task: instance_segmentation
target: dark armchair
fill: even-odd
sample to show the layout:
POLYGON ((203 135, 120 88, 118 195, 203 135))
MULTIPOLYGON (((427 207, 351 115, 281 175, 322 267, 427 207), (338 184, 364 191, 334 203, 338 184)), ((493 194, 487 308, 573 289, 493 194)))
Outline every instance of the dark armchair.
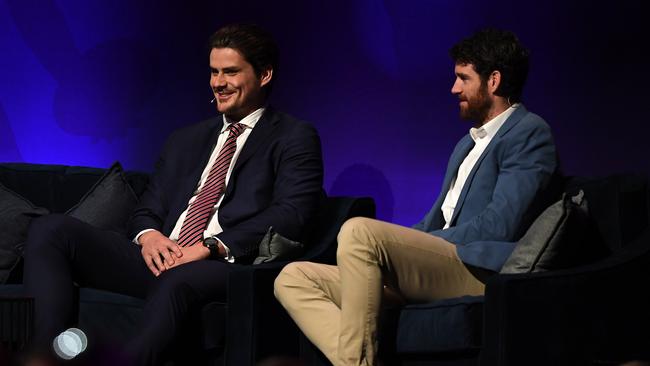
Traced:
MULTIPOLYGON (((203 354, 194 362, 209 365, 219 365, 240 366, 253 365, 269 357, 285 355, 294 356, 298 354, 298 329, 275 298, 273 294, 273 281, 287 262, 272 262, 242 267, 231 274, 228 283, 228 303, 215 302, 207 304, 203 309, 199 320, 203 354)), ((134 326, 141 310, 142 300, 98 290, 81 288, 79 326, 103 337, 110 337, 109 342, 127 338, 135 330, 134 326)), ((310 243, 307 251, 299 260, 320 261, 336 250, 336 238, 339 228, 348 218, 356 216, 374 217, 374 202, 371 198, 329 197, 324 200, 305 243, 310 243)))
MULTIPOLYGON (((231 275, 228 284, 228 303, 213 302, 205 306, 196 320, 202 343, 202 351, 197 357, 198 364, 243 366, 252 364, 273 355, 297 355, 298 332, 291 320, 273 296, 273 281, 286 262, 272 262, 258 265, 245 266, 231 275)), ((106 170, 94 168, 31 164, 0 164, 0 183, 38 206, 46 208, 52 212, 64 212, 78 201, 106 170)), ((123 295, 87 288, 79 288, 79 327, 89 335, 90 341, 87 353, 103 351, 92 346, 105 345, 112 347, 121 343, 136 331, 135 325, 142 310, 143 300, 123 295)), ((371 198, 329 197, 323 199, 321 207, 304 240, 307 248, 301 260, 322 261, 326 258, 333 257, 336 250, 336 236, 341 225, 349 218, 355 216, 374 217, 374 202, 371 198)), ((23 295, 19 265, 12 273, 8 284, 0 285, 0 297, 15 297, 23 295)), ((137 195, 142 193, 148 178, 146 174, 134 172, 126 172, 127 180, 137 195)))
POLYGON ((650 224, 649 219, 650 197, 646 178, 633 176, 617 176, 602 180, 584 183, 585 192, 591 194, 590 209, 600 235, 611 252, 608 256, 592 264, 564 270, 541 273, 496 276, 488 281, 486 288, 484 345, 480 360, 482 365, 531 365, 572 364, 617 365, 633 360, 650 360, 650 268, 650 224))
MULTIPOLYGON (((600 254, 606 245, 606 254, 590 264, 559 270, 537 273, 494 275, 487 281, 485 296, 462 297, 423 304, 412 304, 400 309, 390 309, 385 312, 379 347, 386 365, 618 365, 631 360, 650 360, 650 293, 647 286, 650 279, 650 196, 646 176, 620 175, 601 179, 572 178, 565 182, 565 192, 574 193, 578 189, 584 189, 597 236, 603 243, 585 243, 600 254)), ((310 365, 329 365, 326 359, 305 337, 301 335, 301 356, 310 365)))
MULTIPOLYGON (((247 267, 232 274, 229 280, 225 345, 225 365, 252 365, 266 357, 277 355, 297 355, 298 329, 285 311, 273 296, 273 281, 287 262, 278 262, 247 267)), ((340 227, 347 219, 356 216, 374 217, 375 209, 373 200, 368 198, 330 197, 324 201, 306 242, 313 243, 305 254, 300 260, 326 262, 335 257, 337 235, 340 227)))

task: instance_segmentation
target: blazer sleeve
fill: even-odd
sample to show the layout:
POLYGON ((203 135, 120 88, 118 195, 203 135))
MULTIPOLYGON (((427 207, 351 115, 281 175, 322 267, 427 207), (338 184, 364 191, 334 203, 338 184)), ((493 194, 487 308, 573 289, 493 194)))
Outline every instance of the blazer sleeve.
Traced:
POLYGON ((496 151, 500 162, 496 183, 490 201, 482 211, 471 219, 446 229, 432 230, 430 234, 441 237, 452 243, 459 244, 465 244, 476 241, 510 241, 517 240, 523 220, 528 217, 527 213, 536 198, 549 184, 557 168, 557 155, 551 131, 547 123, 528 123, 525 128, 510 130, 511 136, 507 139, 503 139, 500 149, 496 151))
POLYGON ((281 153, 277 164, 275 180, 269 183, 273 185, 272 199, 270 205, 257 214, 226 229, 216 236, 228 246, 232 255, 236 258, 246 257, 256 255, 259 242, 270 226, 273 226, 275 231, 286 237, 296 240, 300 238, 304 226, 315 212, 322 194, 323 172, 323 165, 320 140, 316 131, 311 125, 301 123, 291 131, 290 135, 283 137, 281 153))
POLYGON ((169 210, 169 206, 168 201, 164 193, 164 184, 166 177, 173 176, 174 172, 169 170, 171 169, 169 162, 175 134, 174 132, 167 140, 155 165, 154 172, 151 176, 150 180, 137 205, 129 221, 129 237, 133 238, 141 231, 147 229, 154 229, 162 232, 165 218, 166 218, 169 210))

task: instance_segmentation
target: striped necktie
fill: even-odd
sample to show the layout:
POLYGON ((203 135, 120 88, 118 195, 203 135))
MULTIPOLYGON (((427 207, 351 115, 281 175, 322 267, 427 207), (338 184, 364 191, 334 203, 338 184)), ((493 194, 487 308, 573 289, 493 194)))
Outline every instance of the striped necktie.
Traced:
POLYGON ((233 123, 228 127, 229 135, 216 160, 211 167, 209 174, 203 186, 199 192, 195 200, 190 205, 187 215, 182 224, 179 236, 178 243, 181 246, 190 246, 195 244, 203 238, 203 232, 206 227, 215 205, 225 190, 225 181, 228 170, 237 146, 236 143, 237 138, 246 128, 245 124, 237 123, 233 123))

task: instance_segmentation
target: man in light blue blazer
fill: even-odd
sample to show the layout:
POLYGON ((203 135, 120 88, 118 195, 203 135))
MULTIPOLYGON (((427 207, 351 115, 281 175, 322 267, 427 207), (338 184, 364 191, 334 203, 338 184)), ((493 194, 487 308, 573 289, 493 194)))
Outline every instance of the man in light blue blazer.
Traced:
POLYGON ((456 79, 450 92, 459 97, 460 118, 472 121, 474 125, 456 146, 449 161, 440 195, 424 218, 411 228, 365 218, 354 218, 345 223, 338 236, 337 266, 303 262, 292 263, 284 268, 274 283, 276 296, 308 338, 323 352, 334 365, 375 365, 377 361, 377 324, 380 307, 389 294, 406 302, 422 302, 465 295, 483 295, 485 277, 498 271, 512 251, 516 242, 553 196, 552 188, 558 168, 556 149, 550 129, 542 118, 528 111, 521 103, 521 96, 528 71, 528 52, 513 33, 487 28, 456 44, 450 52, 455 64, 456 79))
MULTIPOLYGON (((441 194, 425 217, 412 228, 440 237, 455 245, 461 261, 476 267, 498 272, 514 248, 515 243, 554 195, 553 182, 557 176, 557 163, 555 147, 550 129, 543 119, 520 104, 512 106, 512 113, 501 126, 478 159, 461 190, 450 221, 447 228, 442 208, 447 195, 441 194)), ((475 145, 472 136, 468 134, 462 138, 456 146, 449 161, 441 192, 449 192, 458 170, 465 158, 475 145)))

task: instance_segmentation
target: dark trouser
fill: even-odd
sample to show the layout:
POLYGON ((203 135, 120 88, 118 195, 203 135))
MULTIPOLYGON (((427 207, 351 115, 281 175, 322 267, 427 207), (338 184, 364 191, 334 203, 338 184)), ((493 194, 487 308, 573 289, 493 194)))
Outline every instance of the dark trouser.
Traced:
POLYGON ((136 365, 156 365, 162 362, 163 352, 172 349, 177 343, 173 342, 180 329, 186 329, 189 316, 199 314, 202 305, 210 301, 225 301, 227 276, 234 265, 219 261, 205 260, 189 263, 164 272, 157 279, 147 268, 141 256, 140 247, 121 235, 113 232, 103 231, 68 216, 55 214, 39 218, 32 223, 25 249, 24 283, 27 290, 35 299, 35 345, 49 346, 55 336, 76 322, 75 286, 73 282, 85 287, 100 289, 146 299, 141 322, 134 339, 129 342, 128 352, 134 359, 136 365))

